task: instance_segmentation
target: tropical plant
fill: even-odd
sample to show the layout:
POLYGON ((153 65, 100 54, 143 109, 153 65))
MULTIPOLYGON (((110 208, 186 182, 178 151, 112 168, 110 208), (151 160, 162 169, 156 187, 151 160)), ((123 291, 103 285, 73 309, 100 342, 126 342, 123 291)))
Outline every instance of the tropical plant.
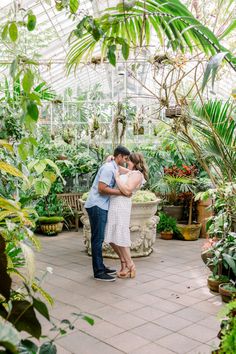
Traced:
POLYGON ((234 105, 229 102, 224 102, 217 100, 209 100, 201 105, 194 103, 190 112, 192 128, 189 126, 179 125, 178 129, 179 137, 186 143, 190 144, 197 158, 199 163, 206 172, 214 185, 219 185, 225 178, 232 183, 236 176, 236 153, 235 149, 236 141, 236 122, 234 119, 234 105))
POLYGON ((160 218, 160 219, 157 225, 157 232, 162 232, 169 231, 176 232, 177 230, 177 223, 175 218, 169 216, 162 212, 159 214, 160 218))
POLYGON ((207 230, 210 237, 217 237, 222 238, 230 232, 232 228, 232 222, 236 214, 236 184, 228 182, 218 186, 218 187, 213 189, 211 188, 203 192, 200 192, 196 195, 195 200, 200 200, 198 199, 206 200, 210 198, 214 201, 213 206, 214 213, 212 217, 210 217, 207 223, 207 230))
POLYGON ((220 315, 222 319, 220 332, 218 333, 218 337, 220 340, 219 349, 215 351, 212 352, 212 354, 231 354, 235 353, 236 349, 236 344, 235 340, 236 336, 236 300, 234 300, 230 302, 221 310, 220 315))
POLYGON ((82 59, 87 60, 98 45, 102 45, 101 57, 103 60, 106 56, 112 65, 116 65, 116 51, 120 47, 124 60, 128 60, 130 48, 140 47, 149 45, 151 40, 151 32, 153 31, 161 44, 161 46, 166 38, 167 45, 171 47, 174 52, 178 49, 185 53, 186 47, 191 52, 196 48, 208 55, 213 55, 219 52, 227 51, 225 58, 235 70, 236 58, 227 50, 221 45, 218 39, 209 28, 201 24, 183 4, 178 0, 171 0, 165 3, 160 0, 142 0, 140 1, 122 1, 115 7, 105 10, 100 18, 94 18, 91 16, 86 16, 78 23, 76 28, 72 34, 73 39, 70 50, 68 54, 68 70, 79 64, 82 59))
POLYGON ((208 265, 213 267, 213 275, 228 275, 229 279, 235 281, 236 277, 236 233, 230 233, 217 242, 213 244, 210 250, 211 252, 211 256, 208 260, 208 265))

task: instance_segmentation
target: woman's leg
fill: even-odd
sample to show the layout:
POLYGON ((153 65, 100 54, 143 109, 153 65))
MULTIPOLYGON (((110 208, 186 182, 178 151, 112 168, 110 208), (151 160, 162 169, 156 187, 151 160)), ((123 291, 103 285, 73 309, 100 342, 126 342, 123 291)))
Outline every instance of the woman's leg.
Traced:
POLYGON ((121 254, 123 259, 125 260, 128 271, 127 276, 129 275, 131 278, 135 277, 136 271, 134 263, 131 257, 130 248, 131 247, 119 247, 119 250, 121 254))
POLYGON ((125 271, 126 267, 126 262, 120 250, 120 247, 113 243, 110 243, 110 244, 114 251, 118 256, 120 260, 121 264, 121 269, 119 273, 121 273, 125 271))

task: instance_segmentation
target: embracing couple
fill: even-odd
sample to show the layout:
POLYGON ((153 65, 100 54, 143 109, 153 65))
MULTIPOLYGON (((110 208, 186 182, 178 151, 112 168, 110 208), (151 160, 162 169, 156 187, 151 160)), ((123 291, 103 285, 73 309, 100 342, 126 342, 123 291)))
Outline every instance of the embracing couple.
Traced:
POLYGON ((91 229, 91 239, 92 261, 94 276, 95 280, 108 281, 115 281, 116 277, 123 278, 134 278, 136 273, 135 265, 131 258, 130 249, 131 243, 129 225, 130 225, 131 203, 131 197, 134 192, 141 188, 147 179, 147 168, 142 155, 139 153, 130 153, 128 149, 122 146, 118 146, 114 151, 113 157, 101 166, 96 176, 85 205, 89 218, 91 229), (102 247, 103 241, 109 243, 119 258, 121 263, 121 268, 119 272, 108 268, 103 264, 102 247), (123 166, 127 164, 128 169, 123 166))

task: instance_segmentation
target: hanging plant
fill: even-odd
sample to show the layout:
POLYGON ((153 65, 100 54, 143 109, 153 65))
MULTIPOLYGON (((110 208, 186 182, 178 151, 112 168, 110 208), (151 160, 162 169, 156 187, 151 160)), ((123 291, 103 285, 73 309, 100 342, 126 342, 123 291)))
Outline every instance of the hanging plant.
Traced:
POLYGON ((113 126, 113 146, 117 145, 118 143, 121 144, 122 144, 125 133, 127 123, 126 121, 126 117, 123 112, 124 108, 123 104, 120 102, 118 102, 117 105, 116 111, 114 116, 113 119, 112 128, 113 126), (119 122, 122 126, 120 129, 119 124, 119 122))
POLYGON ((175 105, 177 106, 171 106, 167 108, 166 107, 165 116, 168 118, 172 118, 172 119, 180 117, 182 114, 182 110, 181 106, 175 105))
POLYGON ((145 116, 144 110, 144 106, 142 105, 140 109, 137 113, 135 117, 135 119, 133 125, 133 135, 144 135, 144 128, 143 123, 145 116))

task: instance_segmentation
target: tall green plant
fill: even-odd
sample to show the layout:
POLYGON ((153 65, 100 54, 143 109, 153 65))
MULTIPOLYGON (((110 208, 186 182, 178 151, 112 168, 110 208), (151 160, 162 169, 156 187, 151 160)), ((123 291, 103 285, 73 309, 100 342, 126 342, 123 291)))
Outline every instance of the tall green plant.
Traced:
POLYGON ((209 100, 201 105, 198 103, 194 103, 190 111, 191 121, 191 126, 189 125, 179 124, 178 129, 179 137, 185 142, 190 144, 199 162, 208 174, 215 186, 225 179, 232 182, 236 179, 236 152, 235 148, 236 144, 236 123, 235 118, 234 107, 233 103, 220 101, 216 99, 217 100, 209 100))
POLYGON ((102 46, 101 57, 107 57, 109 61, 112 65, 116 65, 116 52, 120 48, 125 61, 129 56, 130 49, 149 45, 151 40, 151 33, 154 32, 162 46, 166 39, 168 46, 175 50, 179 49, 184 53, 187 47, 191 52, 196 48, 208 55, 213 55, 219 52, 227 51, 226 58, 229 62, 231 66, 235 69, 236 60, 230 52, 224 49, 217 38, 210 29, 201 24, 179 0, 172 0, 163 3, 163 0, 139 0, 141 1, 127 2, 122 1, 115 7, 106 9, 100 18, 94 18, 91 16, 86 16, 78 23, 76 28, 72 34, 71 48, 68 54, 68 70, 78 65, 82 59, 87 60, 89 56, 93 53, 98 44, 102 46))

